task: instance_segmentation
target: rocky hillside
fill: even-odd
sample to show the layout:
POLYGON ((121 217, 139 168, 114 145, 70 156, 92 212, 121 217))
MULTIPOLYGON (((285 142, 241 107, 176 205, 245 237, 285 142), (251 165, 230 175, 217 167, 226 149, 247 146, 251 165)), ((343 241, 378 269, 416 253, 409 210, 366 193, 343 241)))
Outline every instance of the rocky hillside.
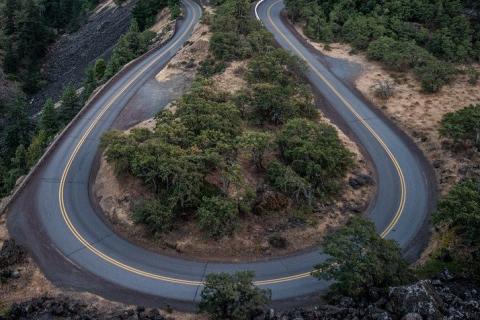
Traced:
POLYGON ((50 49, 45 59, 42 67, 43 75, 47 83, 41 90, 32 96, 32 111, 35 112, 40 110, 47 98, 51 98, 56 101, 61 96, 64 86, 70 83, 75 87, 78 88, 84 79, 86 67, 100 57, 107 57, 118 40, 129 29, 131 14, 136 0, 129 1, 121 6, 117 6, 112 0, 108 0, 101 3, 92 13, 89 17, 87 22, 76 32, 62 36, 50 49))

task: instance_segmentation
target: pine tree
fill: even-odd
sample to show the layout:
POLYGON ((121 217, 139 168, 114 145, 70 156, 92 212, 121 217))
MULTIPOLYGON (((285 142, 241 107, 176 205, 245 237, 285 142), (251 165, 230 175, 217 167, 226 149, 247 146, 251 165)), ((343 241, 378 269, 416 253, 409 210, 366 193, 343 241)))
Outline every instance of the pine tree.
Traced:
POLYGON ((40 121, 40 131, 44 131, 48 138, 53 137, 56 133, 59 127, 58 118, 57 112, 54 106, 53 100, 49 98, 46 102, 43 108, 40 121))
POLYGON ((61 113, 60 118, 63 124, 67 123, 76 115, 79 110, 80 102, 79 104, 77 93, 72 85, 68 85, 65 89, 62 97, 62 101, 60 109, 61 113))
POLYGON ((20 144, 28 145, 30 141, 33 125, 25 110, 25 101, 19 97, 16 101, 7 106, 7 109, 5 119, 5 125, 1 135, 2 147, 1 155, 6 159, 8 159, 14 155, 15 151, 20 144))

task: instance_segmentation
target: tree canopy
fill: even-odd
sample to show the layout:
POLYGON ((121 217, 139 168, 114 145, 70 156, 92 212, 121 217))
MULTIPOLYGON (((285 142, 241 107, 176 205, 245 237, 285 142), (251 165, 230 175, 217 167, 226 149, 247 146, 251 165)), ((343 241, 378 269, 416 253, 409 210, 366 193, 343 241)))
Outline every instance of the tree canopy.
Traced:
POLYGON ((480 151, 480 104, 476 105, 472 105, 455 112, 448 113, 444 115, 441 121, 439 130, 441 135, 452 139, 456 142, 471 142, 480 151))
POLYGON ((415 1, 403 0, 370 1, 330 0, 287 0, 286 4, 290 17, 295 21, 301 21, 305 23, 304 31, 308 37, 326 42, 337 41, 349 42, 356 49, 368 51, 369 56, 383 62, 389 68, 403 71, 412 67, 420 80, 425 91, 432 92, 438 91, 442 86, 452 80, 455 70, 450 64, 480 60, 480 25, 478 15, 469 15, 464 13, 475 10, 475 1, 455 0, 419 0, 415 1))
POLYGON ((269 303, 271 294, 269 290, 260 289, 255 287, 253 284, 254 273, 247 271, 242 272, 238 272, 232 275, 227 273, 211 274, 207 275, 205 286, 201 294, 201 301, 199 305, 200 312, 208 314, 212 320, 222 320, 226 319, 233 320, 239 320, 252 319, 256 316, 261 314, 265 305, 269 303))
POLYGON ((390 286, 401 285, 412 278, 407 263, 402 259, 400 248, 395 241, 382 239, 377 233, 373 223, 361 217, 354 216, 344 227, 326 237, 322 245, 322 251, 328 255, 326 261, 315 266, 314 276, 320 279, 331 280, 336 280, 330 287, 332 291, 350 296, 357 297, 367 293, 370 287, 385 288, 390 286))

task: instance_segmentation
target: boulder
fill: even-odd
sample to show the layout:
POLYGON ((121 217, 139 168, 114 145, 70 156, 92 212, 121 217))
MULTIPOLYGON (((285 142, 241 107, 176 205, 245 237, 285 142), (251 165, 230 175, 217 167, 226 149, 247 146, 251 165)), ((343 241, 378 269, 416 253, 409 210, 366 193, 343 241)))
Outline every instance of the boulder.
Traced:
POLYGON ((401 317, 411 313, 417 313, 425 319, 438 319, 442 317, 442 311, 444 308, 442 301, 433 288, 430 280, 423 280, 411 285, 390 288, 389 293, 389 302, 392 312, 401 317))

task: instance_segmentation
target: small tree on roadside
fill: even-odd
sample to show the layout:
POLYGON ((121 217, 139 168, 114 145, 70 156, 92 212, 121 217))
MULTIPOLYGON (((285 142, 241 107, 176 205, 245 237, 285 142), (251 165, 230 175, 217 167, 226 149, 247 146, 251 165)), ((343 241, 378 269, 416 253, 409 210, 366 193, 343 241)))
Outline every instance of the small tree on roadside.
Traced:
POLYGON ((472 242, 480 242, 480 181, 468 180, 455 185, 452 189, 439 203, 437 212, 433 216, 433 222, 438 225, 447 225, 452 228, 455 228, 464 235, 466 239, 472 242))
POLYGON ((442 136, 450 138, 457 142, 473 142, 477 149, 480 149, 480 104, 475 105, 470 105, 470 106, 452 113, 448 113, 442 117, 439 131, 442 136))
POLYGON ((326 237, 322 249, 329 256, 326 261, 315 266, 314 276, 320 279, 337 281, 329 288, 334 292, 356 297, 368 293, 369 288, 374 287, 383 288, 402 284, 410 280, 411 276, 407 263, 401 258, 401 251, 397 243, 392 240, 384 240, 377 234, 373 223, 361 217, 353 217, 346 226, 326 237))
POLYGON ((267 132, 263 132, 247 131, 240 137, 239 141, 240 147, 249 151, 250 152, 252 161, 258 169, 263 169, 263 158, 266 152, 272 147, 271 142, 273 138, 271 134, 267 132))
POLYGON ((237 204, 226 198, 216 196, 214 197, 204 197, 200 206, 197 212, 198 223, 200 228, 205 235, 212 238, 217 239, 223 236, 232 234, 237 227, 238 223, 239 213, 237 204))
POLYGON ((225 273, 207 275, 205 286, 201 294, 200 312, 208 314, 211 320, 241 320, 252 319, 256 316, 261 314, 265 305, 269 303, 271 298, 271 291, 258 288, 253 285, 254 272, 244 271, 238 272, 233 275, 225 273))
POLYGON ((60 117, 63 123, 68 123, 76 115, 80 108, 80 104, 78 100, 79 100, 76 92, 73 86, 69 85, 64 89, 60 110, 61 112, 60 117))
POLYGON ((44 132, 48 138, 53 137, 57 131, 59 126, 58 121, 58 117, 57 112, 54 106, 53 100, 49 98, 45 103, 41 114, 40 125, 40 130, 44 132))
POLYGON ((393 96, 395 92, 395 84, 393 81, 389 80, 377 80, 373 86, 373 90, 376 97, 386 100, 393 96))
POLYGON ((106 68, 106 64, 104 59, 103 58, 99 58, 96 62, 94 67, 96 80, 99 81, 104 77, 105 72, 106 68))

